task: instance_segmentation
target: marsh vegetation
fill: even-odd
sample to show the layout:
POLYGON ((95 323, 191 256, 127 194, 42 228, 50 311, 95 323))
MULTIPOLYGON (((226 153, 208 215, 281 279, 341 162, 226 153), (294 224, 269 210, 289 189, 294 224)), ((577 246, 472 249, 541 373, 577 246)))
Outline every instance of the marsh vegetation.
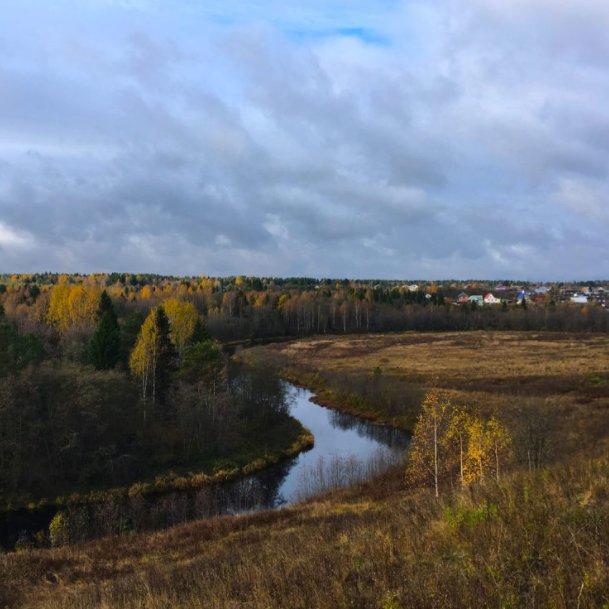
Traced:
MULTIPOLYGON (((314 461, 300 474, 303 503, 284 509, 230 517, 213 515, 209 520, 188 523, 153 534, 138 533, 45 551, 26 546, 19 552, 0 556, 0 600, 9 607, 200 607, 308 607, 353 606, 378 609, 469 607, 602 607, 609 602, 609 461, 609 342, 605 334, 470 332, 315 338, 245 350, 238 356, 264 371, 272 367, 285 377, 312 388, 338 425, 356 430, 359 423, 347 422, 346 412, 415 432, 421 414, 420 403, 434 391, 453 405, 467 407, 485 425, 495 417, 509 431, 510 446, 498 472, 461 481, 458 459, 450 458, 438 479, 439 497, 435 496, 433 480, 410 473, 408 463, 396 462, 369 483, 362 473, 368 467, 346 456, 314 461), (337 488, 336 480, 352 482, 351 488, 337 488)), ((380 439, 392 429, 377 427, 380 439)))

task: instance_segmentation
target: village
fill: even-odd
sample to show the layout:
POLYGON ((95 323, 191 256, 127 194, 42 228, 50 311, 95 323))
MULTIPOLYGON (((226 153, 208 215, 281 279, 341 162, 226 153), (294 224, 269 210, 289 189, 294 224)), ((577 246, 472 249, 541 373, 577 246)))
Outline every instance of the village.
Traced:
MULTIPOLYGON (((469 304, 474 304, 479 306, 488 305, 514 304, 518 305, 527 304, 555 304, 559 303, 596 304, 609 309, 609 288, 602 285, 586 286, 571 284, 556 286, 539 285, 535 286, 511 285, 505 285, 501 284, 493 286, 485 282, 460 285, 454 283, 441 286, 442 291, 449 294, 444 299, 446 303, 457 306, 469 304), (460 290, 458 294, 452 295, 460 290)), ((411 292, 426 291, 426 298, 431 298, 431 294, 439 288, 436 284, 414 283, 401 285, 400 288, 411 292)))

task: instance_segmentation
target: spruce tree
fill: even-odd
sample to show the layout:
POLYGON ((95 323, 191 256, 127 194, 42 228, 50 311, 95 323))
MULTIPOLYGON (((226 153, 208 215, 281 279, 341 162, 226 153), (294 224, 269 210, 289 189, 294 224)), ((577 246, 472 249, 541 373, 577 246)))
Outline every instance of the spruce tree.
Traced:
POLYGON ((99 320, 96 329, 89 342, 88 350, 90 363, 98 370, 108 370, 114 368, 120 359, 121 349, 121 343, 119 327, 115 310, 112 301, 105 290, 101 297, 97 314, 99 320))
POLYGON ((204 342, 211 339, 211 337, 201 317, 198 317, 195 323, 194 329, 192 335, 190 339, 190 345, 194 345, 198 343, 204 342))
POLYGON ((157 332, 157 341, 158 357, 155 378, 155 386, 153 390, 156 394, 156 398, 162 402, 172 374, 177 370, 177 354, 170 337, 171 331, 170 321, 165 312, 163 306, 158 306, 154 312, 155 318, 155 324, 157 332))
POLYGON ((106 290, 104 290, 101 295, 99 304, 97 312, 97 317, 98 321, 102 319, 103 314, 107 312, 110 314, 117 328, 118 328, 118 321, 117 316, 112 300, 108 294, 106 290))

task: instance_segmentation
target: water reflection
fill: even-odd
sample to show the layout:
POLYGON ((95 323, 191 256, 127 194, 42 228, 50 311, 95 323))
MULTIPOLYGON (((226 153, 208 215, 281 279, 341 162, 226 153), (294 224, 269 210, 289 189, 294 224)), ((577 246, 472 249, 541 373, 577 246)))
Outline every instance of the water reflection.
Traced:
MULTIPOLYGON (((75 543, 120 533, 160 530, 190 521, 226 514, 233 514, 281 507, 324 491, 362 482, 380 474, 391 464, 401 459, 409 440, 407 435, 394 428, 372 424, 368 421, 319 406, 308 400, 313 394, 280 381, 276 383, 260 382, 256 374, 234 374, 231 382, 236 393, 255 394, 257 399, 277 409, 278 402, 312 432, 315 438, 315 445, 313 449, 255 475, 230 483, 207 486, 195 491, 176 492, 150 497, 139 496, 108 501, 96 505, 67 507, 63 512, 66 522, 64 543, 75 543)), ((13 547, 19 539, 32 539, 38 531, 47 529, 56 511, 13 514, 10 521, 0 522, 0 542, 5 547, 13 547)))
POLYGON ((330 423, 335 427, 342 430, 355 430, 359 436, 369 438, 382 445, 390 448, 401 447, 403 450, 407 448, 409 441, 408 436, 401 430, 385 425, 376 425, 367 420, 356 417, 334 410, 329 410, 330 423))

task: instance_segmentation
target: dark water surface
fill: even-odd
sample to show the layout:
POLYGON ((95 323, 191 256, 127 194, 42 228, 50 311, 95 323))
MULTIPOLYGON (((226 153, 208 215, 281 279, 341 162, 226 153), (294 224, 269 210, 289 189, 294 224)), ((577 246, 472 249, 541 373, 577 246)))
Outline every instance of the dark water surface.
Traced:
MULTIPOLYGON (((312 449, 253 476, 228 483, 204 487, 196 491, 176 492, 154 497, 134 497, 129 499, 109 501, 99 505, 68 507, 64 512, 69 525, 69 543, 75 543, 119 533, 163 529, 189 521, 224 514, 234 514, 246 511, 279 508, 327 490, 360 482, 381 473, 391 464, 400 460, 409 442, 408 434, 390 427, 375 425, 368 421, 314 404, 309 399, 313 394, 308 391, 286 384, 291 414, 313 433, 316 442, 312 449)), ((5 548, 13 548, 17 542, 32 539, 36 532, 48 530, 50 521, 58 511, 54 508, 47 511, 31 513, 25 511, 9 517, 0 515, 0 544, 5 548)))

